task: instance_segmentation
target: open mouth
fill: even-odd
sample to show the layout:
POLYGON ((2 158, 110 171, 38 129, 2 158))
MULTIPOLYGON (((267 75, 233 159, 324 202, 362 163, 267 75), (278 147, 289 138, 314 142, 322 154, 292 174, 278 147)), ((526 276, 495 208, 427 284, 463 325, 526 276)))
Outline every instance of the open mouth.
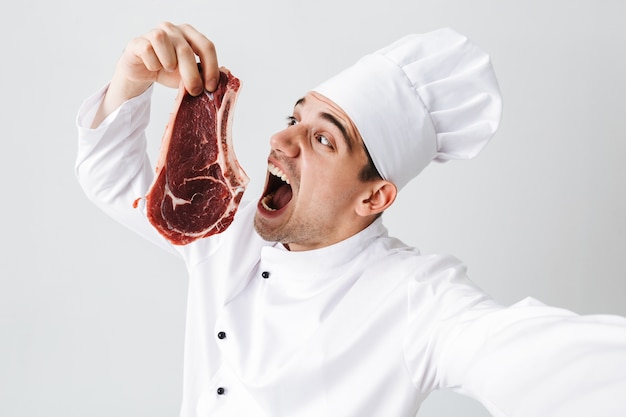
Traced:
POLYGON ((285 173, 271 163, 269 163, 268 166, 269 176, 265 192, 260 201, 263 208, 269 211, 277 211, 283 208, 288 204, 292 197, 292 189, 288 178, 285 173))

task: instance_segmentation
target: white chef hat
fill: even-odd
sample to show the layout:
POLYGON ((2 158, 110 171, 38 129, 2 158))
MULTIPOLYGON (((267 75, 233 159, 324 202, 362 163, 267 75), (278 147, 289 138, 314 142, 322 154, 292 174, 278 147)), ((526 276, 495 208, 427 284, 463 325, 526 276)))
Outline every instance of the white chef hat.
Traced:
POLYGON ((447 27, 429 33, 409 35, 361 59, 355 64, 314 89, 341 107, 353 121, 362 137, 376 167, 383 178, 392 182, 400 189, 420 172, 433 160, 442 162, 451 159, 470 159, 480 152, 495 132, 501 119, 502 103, 499 89, 489 56, 464 36, 447 27))

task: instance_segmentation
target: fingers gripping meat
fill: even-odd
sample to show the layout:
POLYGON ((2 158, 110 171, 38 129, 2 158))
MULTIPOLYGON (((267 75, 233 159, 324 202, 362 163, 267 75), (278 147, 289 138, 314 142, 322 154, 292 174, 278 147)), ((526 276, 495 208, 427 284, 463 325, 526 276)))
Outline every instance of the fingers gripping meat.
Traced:
POLYGON ((159 160, 156 169, 156 177, 146 197, 147 216, 152 225, 173 244, 184 245, 201 238, 222 232, 230 225, 249 180, 237 160, 233 149, 231 132, 234 107, 240 87, 240 81, 222 67, 219 85, 214 93, 205 92, 198 97, 190 96, 181 85, 174 108, 162 140, 159 160))

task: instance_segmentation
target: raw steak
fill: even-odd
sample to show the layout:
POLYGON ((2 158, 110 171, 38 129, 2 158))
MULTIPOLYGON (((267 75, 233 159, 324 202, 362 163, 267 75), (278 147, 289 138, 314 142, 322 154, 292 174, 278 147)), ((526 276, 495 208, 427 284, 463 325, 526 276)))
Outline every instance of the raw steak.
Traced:
POLYGON ((177 97, 175 109, 171 115, 162 140, 159 159, 156 169, 156 177, 146 197, 147 215, 150 222, 163 236, 175 245, 184 245, 201 238, 222 232, 231 224, 249 179, 237 161, 233 148, 231 132, 234 107, 240 87, 240 81, 225 68, 221 68, 220 80, 216 91, 212 93, 206 91, 198 97, 190 96, 181 84, 177 97))

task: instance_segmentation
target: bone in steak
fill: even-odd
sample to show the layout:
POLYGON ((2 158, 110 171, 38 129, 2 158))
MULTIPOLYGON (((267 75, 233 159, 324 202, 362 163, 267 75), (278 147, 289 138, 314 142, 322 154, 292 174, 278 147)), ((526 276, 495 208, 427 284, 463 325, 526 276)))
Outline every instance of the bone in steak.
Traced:
POLYGON ((146 197, 147 216, 151 224, 170 242, 177 245, 185 245, 198 239, 222 232, 232 223, 234 216, 249 180, 237 160, 233 149, 231 132, 234 107, 240 87, 240 81, 225 68, 221 68, 220 79, 216 91, 212 93, 206 92, 196 97, 189 95, 181 84, 174 111, 171 115, 161 143, 160 155, 156 170, 156 177, 146 197))

